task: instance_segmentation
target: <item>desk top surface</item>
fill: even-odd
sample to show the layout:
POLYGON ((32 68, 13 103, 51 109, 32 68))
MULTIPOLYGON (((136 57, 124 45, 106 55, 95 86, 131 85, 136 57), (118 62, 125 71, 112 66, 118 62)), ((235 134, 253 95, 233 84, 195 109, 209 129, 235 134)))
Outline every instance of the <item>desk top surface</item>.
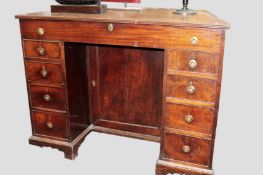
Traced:
POLYGON ((69 13, 61 13, 41 12, 25 14, 21 15, 17 15, 16 18, 23 19, 35 19, 56 20, 79 21, 86 21, 107 22, 125 23, 142 24, 168 25, 172 26, 193 27, 223 28, 229 28, 229 24, 223 20, 220 19, 207 11, 203 10, 197 11, 197 14, 193 15, 184 16, 176 14, 173 15, 174 9, 160 9, 146 8, 140 11, 129 10, 118 10, 108 9, 107 13, 101 14, 91 14, 69 13))

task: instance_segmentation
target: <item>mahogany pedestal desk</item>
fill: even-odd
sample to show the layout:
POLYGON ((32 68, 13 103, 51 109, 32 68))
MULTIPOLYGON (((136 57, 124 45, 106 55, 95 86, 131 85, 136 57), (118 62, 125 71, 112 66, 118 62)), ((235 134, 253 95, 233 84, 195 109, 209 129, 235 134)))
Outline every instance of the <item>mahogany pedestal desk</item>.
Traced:
POLYGON ((199 11, 194 15, 184 16, 173 14, 173 9, 144 9, 142 12, 109 10, 104 14, 83 14, 42 12, 15 16, 20 20, 22 40, 33 136, 29 139, 29 144, 56 148, 64 152, 67 159, 74 159, 77 155, 78 149, 87 134, 94 131, 142 139, 161 143, 160 154, 156 167, 156 175, 162 175, 183 174, 188 175, 212 175, 212 161, 220 94, 225 31, 230 25, 206 11, 199 11))

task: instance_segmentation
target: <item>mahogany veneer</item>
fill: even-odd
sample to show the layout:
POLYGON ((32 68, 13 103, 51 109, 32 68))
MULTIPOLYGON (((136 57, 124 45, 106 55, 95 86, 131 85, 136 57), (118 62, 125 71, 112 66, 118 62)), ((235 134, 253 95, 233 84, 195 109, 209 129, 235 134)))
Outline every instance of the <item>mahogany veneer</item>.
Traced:
POLYGON ((31 82, 51 83, 58 84, 63 84, 62 75, 62 69, 60 64, 58 63, 41 62, 41 63, 37 61, 25 61, 25 64, 28 81, 31 82), (43 76, 42 78, 41 71, 44 71, 43 70, 47 72, 44 78, 43 76))
POLYGON ((56 148, 64 152, 66 158, 73 159, 77 156, 79 147, 88 133, 94 131, 142 139, 161 143, 160 155, 156 167, 156 175, 182 174, 189 175, 213 175, 212 162, 221 87, 225 31, 230 25, 206 11, 198 11, 197 14, 184 17, 174 14, 172 9, 145 9, 141 12, 108 10, 105 14, 91 14, 52 13, 44 12, 19 15, 23 47, 33 134, 29 140, 30 144, 56 148))
POLYGON ((46 59, 44 58, 53 59, 60 59, 61 53, 59 43, 55 42, 44 42, 40 40, 41 41, 35 40, 23 40, 24 53, 24 57, 29 58, 41 58, 46 59), (39 53, 39 49, 42 48, 44 49, 44 53, 42 55, 39 53))

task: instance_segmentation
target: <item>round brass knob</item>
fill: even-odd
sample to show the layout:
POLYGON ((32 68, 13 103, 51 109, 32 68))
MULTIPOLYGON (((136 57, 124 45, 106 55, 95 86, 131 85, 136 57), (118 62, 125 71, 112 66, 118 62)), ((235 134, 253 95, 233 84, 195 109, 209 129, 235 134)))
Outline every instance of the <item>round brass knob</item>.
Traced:
POLYGON ((37 34, 40 35, 44 35, 45 33, 44 29, 42 28, 38 28, 37 30, 37 34))
POLYGON ((42 69, 41 72, 41 76, 44 78, 46 78, 48 74, 48 71, 46 69, 42 69))
POLYGON ((47 127, 51 129, 52 127, 53 129, 53 123, 51 122, 47 122, 47 127))
POLYGON ((187 123, 191 123, 193 120, 193 116, 191 115, 187 115, 185 116, 185 120, 187 123))
POLYGON ((191 59, 188 63, 188 64, 191 69, 195 69, 197 66, 197 61, 195 59, 191 59))
POLYGON ((51 99, 50 95, 46 94, 45 96, 44 94, 44 100, 47 102, 49 102, 51 99))
POLYGON ((187 145, 186 144, 183 148, 183 152, 185 153, 189 153, 191 150, 191 148, 187 145))
POLYGON ((108 23, 108 30, 109 32, 113 32, 114 30, 114 26, 111 22, 109 25, 108 23))
POLYGON ((190 81, 189 86, 187 88, 187 92, 190 94, 194 94, 196 90, 195 86, 193 85, 192 81, 190 81))
POLYGON ((197 37, 192 37, 191 40, 192 45, 197 45, 199 40, 198 39, 197 37))
POLYGON ((44 54, 45 56, 45 49, 43 47, 39 47, 41 48, 38 48, 38 51, 39 55, 43 56, 44 54))

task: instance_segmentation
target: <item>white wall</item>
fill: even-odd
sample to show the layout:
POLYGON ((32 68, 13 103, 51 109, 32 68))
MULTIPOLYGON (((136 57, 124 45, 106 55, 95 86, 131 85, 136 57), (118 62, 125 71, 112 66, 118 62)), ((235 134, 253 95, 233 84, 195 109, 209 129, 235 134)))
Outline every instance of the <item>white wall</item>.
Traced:
MULTIPOLYGON (((62 153, 48 148, 42 149, 28 145, 27 140, 31 133, 25 80, 21 45, 18 22, 13 15, 20 13, 49 10, 49 5, 55 2, 51 0, 40 1, 32 0, 23 1, 19 0, 11 1, 1 2, 0 11, 0 20, 1 24, 0 33, 0 103, 0 134, 1 138, 0 155, 0 174, 32 174, 36 171, 38 175, 50 174, 84 174, 101 175, 106 174, 123 175, 153 175, 155 166, 159 151, 159 145, 155 143, 100 134, 93 134, 88 137, 80 149, 80 155, 75 162, 63 159, 62 153)), ((263 75, 263 51, 262 44, 263 40, 261 12, 262 4, 260 0, 253 1, 254 7, 250 1, 208 0, 191 0, 189 6, 195 9, 207 9, 231 24, 231 29, 227 31, 221 103, 214 159, 214 168, 217 175, 233 175, 263 174, 260 170, 262 153, 262 121, 263 75)), ((144 0, 142 6, 175 8, 181 6, 181 0, 144 0)))

